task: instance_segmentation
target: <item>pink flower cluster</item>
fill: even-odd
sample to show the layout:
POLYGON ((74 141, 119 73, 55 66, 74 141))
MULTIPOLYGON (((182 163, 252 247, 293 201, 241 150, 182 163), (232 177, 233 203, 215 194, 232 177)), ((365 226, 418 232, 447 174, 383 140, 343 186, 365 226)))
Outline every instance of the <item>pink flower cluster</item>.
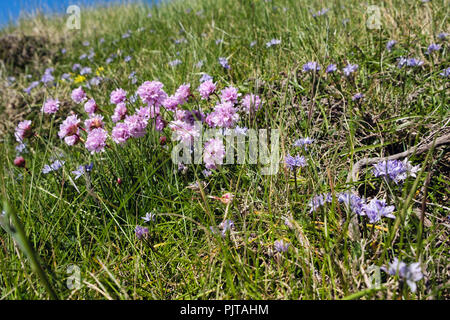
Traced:
POLYGON ((179 105, 179 99, 175 96, 170 96, 164 100, 163 105, 166 109, 170 111, 174 111, 176 110, 178 105, 179 105))
POLYGON ((57 112, 59 108, 60 104, 59 100, 57 99, 49 99, 47 100, 46 100, 42 108, 42 111, 47 114, 53 114, 57 112))
POLYGON ((192 143, 193 139, 200 136, 200 131, 198 127, 197 129, 194 125, 184 121, 180 120, 176 120, 174 121, 173 121, 169 124, 169 128, 172 129, 173 133, 173 137, 175 141, 180 141, 185 144, 187 145, 192 143))
POLYGON ((148 107, 142 107, 136 111, 136 114, 143 118, 147 120, 152 119, 160 115, 160 107, 150 106, 146 106, 148 107))
POLYGON ((202 82, 200 86, 199 85, 198 90, 203 100, 208 100, 210 95, 216 90, 216 85, 212 80, 208 80, 203 82, 202 82))
POLYGON ((31 126, 32 122, 29 120, 25 120, 20 122, 16 128, 15 133, 15 137, 18 143, 19 142, 23 142, 24 139, 29 137, 32 136, 32 130, 31 126))
POLYGON ((90 114, 90 115, 95 113, 98 109, 98 107, 94 99, 90 99, 85 103, 84 107, 84 111, 85 109, 86 113, 90 114))
POLYGON ((85 144, 86 149, 92 153, 93 154, 96 152, 103 152, 105 147, 106 147, 106 140, 108 136, 108 134, 106 130, 102 128, 96 128, 92 130, 91 130, 88 135, 85 144))
POLYGON ((161 131, 165 128, 165 123, 159 113, 160 110, 159 107, 151 106, 142 107, 136 111, 134 115, 130 115, 126 116, 124 122, 118 123, 112 130, 111 134, 113 141, 118 144, 122 145, 130 138, 139 138, 145 136, 147 127, 150 120, 154 119, 155 128, 157 131, 161 131))
MULTIPOLYGON (((240 94, 237 88, 230 86, 223 89, 220 94, 219 100, 211 113, 205 114, 200 110, 186 110, 181 108, 193 95, 190 83, 180 85, 172 96, 168 96, 163 89, 164 85, 158 81, 146 81, 138 87, 136 93, 146 105, 136 109, 134 113, 130 114, 127 108, 127 92, 121 88, 117 88, 110 93, 110 102, 116 105, 111 120, 115 124, 109 134, 105 127, 104 116, 96 113, 100 111, 94 98, 88 98, 82 87, 75 88, 71 94, 72 100, 78 104, 84 101, 84 110, 89 116, 84 122, 84 127, 81 127, 81 121, 78 116, 72 112, 60 125, 58 135, 67 145, 72 146, 82 141, 89 152, 94 153, 103 152, 108 145, 107 140, 109 136, 117 144, 122 146, 131 138, 138 138, 146 136, 149 124, 157 131, 162 131, 166 126, 166 122, 162 116, 168 112, 172 113, 174 120, 169 123, 169 127, 173 132, 173 140, 188 144, 192 143, 194 138, 200 137, 202 133, 195 122, 199 121, 213 128, 223 128, 229 130, 235 127, 240 118, 238 111, 240 94), (86 141, 80 135, 82 129, 87 134, 86 141), (161 106, 167 111, 161 115, 161 106)), ((222 140, 217 137, 206 142, 204 146, 203 159, 207 170, 216 169, 217 165, 221 164, 225 155, 225 149, 222 140)), ((248 94, 241 101, 242 110, 248 113, 258 110, 261 104, 260 98, 253 94, 248 94)), ((197 88, 202 99, 208 100, 217 88, 211 79, 207 79, 197 88)), ((31 135, 31 121, 26 120, 19 123, 15 135, 19 142, 31 135)), ((49 114, 57 112, 59 108, 59 101, 55 99, 49 99, 44 103, 42 111, 49 114)))
POLYGON ((222 140, 217 138, 214 138, 205 143, 203 158, 205 165, 206 169, 216 169, 217 164, 222 164, 225 156, 225 148, 222 140))
POLYGON ((94 114, 92 114, 84 123, 86 131, 89 132, 97 128, 103 128, 104 126, 103 120, 103 116, 94 114))
MULTIPOLYGON (((165 108, 170 111, 174 111, 174 120, 170 122, 169 127, 173 132, 173 140, 187 144, 191 144, 194 138, 198 137, 202 134, 199 127, 195 126, 195 121, 200 121, 206 123, 209 127, 216 128, 221 128, 229 130, 235 127, 240 118, 238 107, 239 98, 241 95, 236 87, 230 86, 222 90, 219 98, 220 100, 214 107, 213 111, 206 115, 200 110, 184 110, 179 108, 180 100, 176 98, 185 88, 180 87, 175 95, 167 98, 164 104, 165 108)), ((220 139, 210 139, 204 146, 204 154, 203 159, 205 163, 207 170, 215 169, 217 164, 221 163, 225 154, 223 143, 220 139)), ((247 94, 241 101, 242 110, 248 113, 256 111, 261 107, 261 100, 257 95, 251 94, 247 94)), ((203 100, 209 100, 211 95, 218 89, 211 79, 207 79, 198 87, 198 91, 203 100)), ((183 164, 180 168, 186 168, 183 164)))
POLYGON ((148 123, 146 119, 136 114, 130 116, 126 116, 124 123, 127 125, 130 136, 135 138, 139 138, 145 136, 146 132, 146 128, 148 123))
POLYGON ((163 84, 158 81, 146 81, 138 88, 137 93, 143 102, 149 105, 158 107, 162 105, 164 101, 167 97, 167 95, 163 89, 163 84))
POLYGON ((115 143, 122 145, 131 137, 129 132, 128 125, 125 123, 119 123, 112 129, 111 136, 112 138, 115 143))
POLYGON ((237 88, 231 87, 226 87, 228 88, 224 88, 221 92, 221 98, 222 102, 230 102, 234 104, 236 104, 240 95, 238 92, 237 88))
POLYGON ((237 108, 234 107, 233 103, 229 102, 223 102, 223 103, 216 105, 213 112, 208 115, 206 119, 206 123, 211 127, 230 128, 234 127, 234 126, 239 119, 239 115, 237 112, 237 108))
POLYGON ((80 137, 79 134, 79 126, 80 120, 79 120, 77 115, 71 115, 66 118, 60 126, 60 129, 58 133, 58 136, 62 139, 70 146, 74 145, 79 142, 80 137))
POLYGON ((167 110, 172 111, 176 111, 177 107, 187 102, 190 96, 192 95, 190 89, 190 84, 182 84, 176 91, 174 95, 170 96, 169 96, 164 100, 162 104, 167 110))
POLYGON ((74 102, 78 104, 85 100, 86 98, 86 94, 82 88, 83 87, 78 87, 78 88, 73 90, 71 94, 71 97, 74 102))
POLYGON ((190 88, 190 84, 182 84, 177 90, 175 94, 175 96, 178 100, 180 105, 187 102, 189 98, 191 95, 190 88))
POLYGON ((115 123, 119 121, 124 119, 126 114, 127 114, 127 110, 126 106, 124 102, 120 102, 122 103, 118 103, 111 118, 113 119, 111 120, 115 123))
POLYGON ((110 101, 112 104, 116 104, 124 102, 126 100, 126 96, 127 92, 121 88, 119 88, 114 90, 113 90, 110 95, 110 101))
POLYGON ((261 100, 259 97, 259 96, 252 94, 248 94, 243 98, 242 103, 243 110, 247 113, 247 114, 255 112, 260 108, 261 104, 261 100))

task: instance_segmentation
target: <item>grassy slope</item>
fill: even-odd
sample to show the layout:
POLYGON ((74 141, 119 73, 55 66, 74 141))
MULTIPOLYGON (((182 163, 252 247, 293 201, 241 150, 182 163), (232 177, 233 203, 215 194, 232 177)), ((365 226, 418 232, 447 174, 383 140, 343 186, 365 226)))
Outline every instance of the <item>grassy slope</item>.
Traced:
MULTIPOLYGON (((82 29, 77 32, 64 30, 64 20, 38 18, 22 22, 18 29, 25 34, 47 34, 56 49, 67 48, 66 55, 25 71, 10 90, 20 91, 31 82, 23 76, 30 72, 36 80, 45 68, 53 65, 57 78, 78 62, 93 69, 103 67, 102 75, 110 80, 87 91, 108 115, 113 111, 108 94, 119 86, 132 93, 142 81, 160 79, 169 95, 183 82, 197 88, 202 71, 212 75, 221 88, 234 84, 244 93, 255 92, 263 98, 264 106, 253 121, 244 117, 240 125, 256 128, 278 128, 282 130, 282 153, 299 152, 291 145, 298 137, 311 136, 317 140, 308 155, 308 167, 299 172, 296 192, 292 174, 282 168, 276 176, 262 176, 256 165, 226 166, 209 178, 203 178, 201 166, 191 168, 186 174, 177 173, 170 159, 170 149, 158 146, 159 133, 151 132, 144 138, 131 141, 123 148, 114 145, 103 154, 91 155, 81 146, 71 148, 61 143, 55 131, 70 109, 82 114, 82 107, 73 105, 69 95, 75 85, 62 82, 51 88, 38 87, 26 100, 25 118, 32 119, 40 137, 29 142, 29 153, 25 155, 30 174, 14 167, 14 140, 11 133, 1 143, 1 192, 17 209, 33 244, 44 263, 51 271, 51 281, 62 298, 143 298, 166 299, 210 298, 325 299, 343 297, 367 288, 367 269, 372 265, 386 265, 395 255, 408 262, 420 261, 427 279, 418 282, 417 294, 402 292, 405 298, 448 298, 448 225, 446 204, 449 188, 445 150, 439 149, 427 164, 427 171, 433 172, 428 192, 427 218, 431 223, 418 238, 419 221, 413 212, 421 205, 413 201, 398 214, 402 218, 394 240, 394 222, 384 219, 373 233, 362 221, 363 241, 349 241, 340 217, 345 211, 334 204, 311 215, 307 204, 314 194, 331 190, 342 191, 351 188, 345 182, 350 165, 360 158, 392 154, 403 151, 448 123, 447 81, 438 75, 448 64, 447 49, 430 59, 423 53, 439 32, 448 31, 448 9, 441 0, 422 5, 419 1, 381 1, 383 25, 382 31, 366 29, 365 6, 358 1, 273 1, 199 0, 178 2, 152 10, 153 18, 147 18, 148 8, 128 6, 82 11, 82 29), (310 77, 301 72, 302 65, 313 59, 324 67, 333 61, 341 69, 348 61, 361 66, 353 83, 340 76, 321 78, 316 93, 312 94, 310 77), (145 213, 153 211, 160 215, 150 228, 152 248, 135 238, 134 229, 145 213), (226 210, 237 226, 230 240, 211 237, 207 228, 221 222, 226 210), (67 290, 65 283, 68 264, 79 265, 85 286, 77 291, 67 290), (39 113, 43 100, 50 96, 67 102, 54 119, 39 113), (416 72, 396 69, 396 58, 403 55, 421 58, 427 62, 416 72), (77 192, 69 180, 72 170, 91 161, 95 163, 90 182, 76 179, 77 192), (64 173, 42 175, 41 168, 64 152, 64 173), (293 244, 287 254, 273 256, 273 241, 284 238, 293 244), (229 207, 207 196, 219 196, 228 191, 236 195, 229 207), (77 59, 89 49, 81 44, 87 39, 96 53, 93 62, 77 59), (185 187, 198 179, 207 183, 204 195, 185 187), (228 57, 232 69, 226 72, 217 62, 218 57, 228 57), (315 12, 326 6, 331 9, 326 16, 313 18, 308 10, 315 12), (357 91, 366 94, 362 105, 351 102, 351 98, 357 91), (292 231, 284 225, 282 216, 294 217, 296 225, 292 231), (388 39, 396 39, 399 43, 393 52, 385 51, 388 39), (282 39, 281 45, 268 48, 264 44, 273 38, 282 39), (133 85, 127 76, 136 70, 138 83, 133 85), (113 52, 120 56, 108 66, 105 61, 113 52), (172 68, 166 63, 177 58, 184 62, 172 68), (174 39, 186 38, 187 43, 175 44, 174 39), (200 70, 194 65, 200 60, 206 61, 200 70), (129 63, 122 61, 127 54, 133 56, 129 63), (120 37, 130 29, 131 38, 120 37), (119 177, 124 181, 119 187, 115 181, 119 177)), ((0 296, 5 299, 46 298, 46 293, 9 237, 0 230, 0 296)), ((368 197, 388 195, 399 210, 410 192, 421 202, 425 175, 391 191, 368 171, 360 176, 359 192, 368 197)), ((392 277, 386 277, 382 291, 367 294, 366 298, 394 298, 399 295, 398 282, 392 277)), ((425 156, 413 158, 415 164, 424 164, 425 156)))

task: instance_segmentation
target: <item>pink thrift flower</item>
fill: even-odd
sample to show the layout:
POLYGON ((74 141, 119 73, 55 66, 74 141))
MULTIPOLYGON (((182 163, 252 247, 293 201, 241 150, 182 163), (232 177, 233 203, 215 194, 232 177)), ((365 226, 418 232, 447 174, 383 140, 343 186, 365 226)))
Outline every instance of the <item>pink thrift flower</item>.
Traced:
POLYGON ((80 139, 79 135, 75 134, 76 135, 66 136, 64 139, 65 143, 70 146, 72 146, 76 144, 80 141, 80 139))
POLYGON ((110 102, 113 104, 117 104, 125 101, 127 92, 121 88, 118 88, 111 92, 110 97, 110 102))
POLYGON ((94 99, 90 99, 85 103, 84 107, 85 111, 89 114, 93 114, 94 113, 97 111, 98 107, 94 99))
POLYGON ((94 129, 99 128, 103 128, 104 126, 103 120, 103 116, 99 115, 92 114, 89 119, 85 120, 84 125, 85 125, 85 129, 89 132, 94 129))
POLYGON ((166 123, 162 117, 158 115, 155 119, 155 128, 156 130, 161 132, 166 127, 166 123))
POLYGON ((252 94, 248 94, 243 98, 242 103, 242 105, 244 109, 244 111, 248 114, 256 111, 260 108, 261 104, 261 100, 259 97, 259 96, 252 94))
POLYGON ((24 158, 21 156, 19 156, 15 158, 13 163, 14 163, 15 166, 20 167, 25 167, 26 162, 24 158))
POLYGON ((135 114, 142 118, 143 119, 147 121, 151 118, 151 111, 149 106, 145 107, 142 107, 137 110, 136 110, 135 114))
POLYGON ((150 117, 153 118, 157 117, 160 113, 160 106, 151 106, 149 107, 150 109, 150 117))
POLYGON ((150 106, 146 106, 148 107, 142 107, 136 111, 136 114, 143 118, 143 119, 147 121, 148 120, 151 118, 154 118, 159 115, 160 111, 160 107, 150 106))
POLYGON ((178 108, 175 112, 175 119, 182 121, 185 121, 187 110, 179 109, 178 108))
POLYGON ((222 203, 227 204, 231 203, 234 197, 235 196, 231 193, 226 193, 222 195, 223 196, 218 199, 218 201, 219 199, 222 203))
POLYGON ((86 98, 86 94, 82 88, 81 86, 73 90, 71 94, 71 97, 74 102, 78 104, 85 100, 86 98))
POLYGON ((106 147, 106 140, 108 135, 106 130, 102 128, 96 128, 89 132, 86 140, 85 145, 86 149, 90 151, 93 155, 96 152, 103 152, 105 147, 106 147))
POLYGON ((145 136, 146 132, 147 122, 148 121, 143 118, 136 114, 131 116, 126 116, 125 121, 125 123, 128 127, 129 131, 131 137, 137 138, 145 136))
POLYGON ((237 102, 237 100, 240 95, 239 93, 238 95, 238 89, 233 87, 226 87, 228 88, 224 88, 221 92, 221 101, 224 102, 230 102, 234 104, 238 103, 237 102))
POLYGON ((177 90, 175 94, 175 96, 178 100, 180 105, 188 101, 189 96, 191 95, 190 88, 190 84, 182 84, 177 90))
POLYGON ((213 139, 212 139, 205 143, 205 145, 203 157, 204 162, 207 169, 216 169, 216 165, 224 163, 223 162, 223 160, 225 156, 225 148, 222 140, 217 138, 213 139))
POLYGON ((206 80, 208 81, 204 81, 198 88, 198 90, 202 98, 202 99, 207 100, 212 93, 216 90, 216 84, 211 80, 206 80))
POLYGON ((170 111, 174 111, 176 110, 178 105, 180 104, 179 99, 175 96, 170 96, 164 100, 163 105, 166 109, 170 111))
POLYGON ((60 126, 60 130, 59 130, 58 134, 61 139, 65 138, 67 136, 78 135, 79 133, 79 125, 80 121, 77 116, 78 115, 71 115, 66 118, 60 126))
POLYGON ((173 132, 173 140, 177 141, 181 141, 183 143, 187 145, 193 142, 194 137, 199 137, 200 135, 199 129, 192 125, 183 121, 179 120, 175 120, 175 121, 170 122, 169 127, 173 132))
POLYGON ((234 126, 239 119, 239 115, 236 108, 234 107, 232 102, 225 102, 218 105, 216 105, 214 111, 208 115, 206 119, 206 123, 211 127, 230 128, 234 127, 234 126))
POLYGON ((125 103, 121 102, 122 103, 118 103, 114 111, 114 113, 112 117, 112 121, 114 122, 117 122, 124 119, 126 114, 127 114, 127 109, 125 103))
POLYGON ((175 118, 184 122, 186 122, 192 125, 197 121, 203 122, 205 119, 205 115, 200 111, 196 110, 188 111, 190 110, 177 109, 175 113, 175 118))
POLYGON ((59 100, 57 99, 49 99, 47 100, 46 100, 42 108, 42 111, 47 114, 53 114, 57 112, 59 108, 60 104, 59 100))
POLYGON ((128 128, 127 124, 123 123, 118 123, 112 130, 111 135, 114 142, 118 144, 123 145, 130 137, 129 129, 128 128))
POLYGON ((144 103, 146 103, 151 106, 155 105, 154 106, 158 107, 162 105, 164 101, 167 97, 167 95, 162 88, 164 86, 161 82, 157 81, 146 81, 138 88, 137 93, 140 97, 144 103))
POLYGON ((25 120, 20 122, 19 123, 15 130, 15 135, 17 142, 22 142, 24 139, 29 137, 32 136, 32 130, 31 126, 32 122, 29 120, 25 120))

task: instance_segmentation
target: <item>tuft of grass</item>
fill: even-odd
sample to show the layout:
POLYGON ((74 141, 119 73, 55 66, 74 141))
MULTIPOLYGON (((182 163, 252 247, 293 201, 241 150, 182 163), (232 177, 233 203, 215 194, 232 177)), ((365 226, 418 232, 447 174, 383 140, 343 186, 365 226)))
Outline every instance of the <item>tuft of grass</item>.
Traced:
MULTIPOLYGON (((44 38, 48 56, 25 57, 28 62, 18 69, 3 63, 0 67, 0 133, 0 193, 15 209, 32 246, 50 273, 49 284, 62 299, 448 299, 449 175, 448 145, 408 159, 421 166, 421 173, 398 186, 374 177, 369 167, 360 172, 358 181, 347 182, 348 173, 359 159, 392 155, 449 132, 448 79, 439 74, 449 66, 448 40, 439 40, 438 33, 449 32, 447 7, 444 0, 431 2, 390 0, 378 1, 382 26, 380 30, 367 28, 368 6, 356 0, 336 1, 276 0, 271 1, 193 0, 164 3, 150 7, 138 3, 81 10, 81 30, 67 30, 66 17, 37 17, 21 20, 18 26, 1 30, 0 35, 13 34, 44 38), (101 108, 108 130, 112 129, 110 92, 120 87, 131 97, 142 82, 158 79, 170 95, 183 83, 190 83, 195 95, 202 74, 212 75, 219 89, 234 85, 243 94, 259 94, 263 105, 253 118, 242 114, 239 126, 258 129, 280 129, 280 171, 275 175, 261 175, 261 164, 224 165, 205 178, 203 165, 192 165, 183 173, 171 160, 172 141, 169 127, 160 132, 150 129, 145 137, 130 140, 122 147, 109 140, 105 153, 91 155, 81 143, 70 148, 57 136, 58 127, 71 111, 86 117, 82 106, 71 101, 70 92, 82 84, 101 108), (371 225, 365 217, 358 217, 359 240, 348 237, 352 214, 337 200, 338 193, 353 190, 368 199, 385 199, 396 208, 396 220, 383 219, 371 225), (378 270, 389 265, 395 256, 407 263, 419 262, 424 275, 414 294, 402 280, 378 270), (36 135, 26 141, 26 168, 15 167, 13 161, 17 154, 13 128, 23 119, 32 120, 36 135), (23 90, 40 78, 47 67, 54 67, 55 86, 40 85, 27 94, 23 90), (308 164, 294 174, 284 166, 284 155, 305 155, 308 164), (333 201, 311 213, 308 204, 315 195, 332 192, 333 201), (60 110, 52 117, 41 112, 43 102, 50 97, 61 100, 60 110), (210 230, 226 219, 234 220, 234 228, 224 238, 210 230), (398 69, 399 57, 414 57, 424 61, 423 67, 398 69), (318 77, 301 70, 307 61, 317 61, 322 67, 318 77), (296 139, 308 136, 316 139, 307 151, 292 146, 296 139), (341 72, 348 62, 360 65, 356 74, 348 79, 341 72), (43 166, 57 160, 65 161, 62 168, 44 175, 43 166), (134 236, 137 224, 149 228, 149 236, 141 241, 134 236), (279 253, 273 247, 279 238, 291 244, 287 252, 279 253), (80 286, 67 288, 74 275, 69 265, 80 271, 80 286), (93 162, 90 172, 76 180, 73 171, 93 162), (431 55, 424 54, 429 43, 440 43, 443 49, 431 55), (76 62, 93 70, 84 76, 71 69, 76 62), (340 71, 325 76, 324 69, 333 62, 340 71), (235 196, 228 205, 217 199, 230 192, 235 196), (85 86, 96 75, 105 79, 98 85, 85 86), (147 224, 141 218, 152 211, 157 219, 147 224), (224 69, 217 60, 225 56, 232 68, 224 69), (386 43, 393 38, 398 42, 391 52, 386 49, 386 43), (364 99, 358 103, 351 98, 357 93, 364 93, 364 99), (324 16, 312 16, 326 6, 329 10, 324 16), (269 47, 265 43, 278 38, 282 43, 269 47), (379 279, 381 286, 373 288, 371 279, 379 279), (183 63, 173 67, 168 64, 177 58, 183 63), (70 73, 70 81, 60 80, 63 73, 70 73), (167 136, 167 144, 160 145, 160 137, 167 136), (92 59, 81 57, 92 52, 92 59), (135 71, 136 83, 129 76, 135 71)), ((0 230, 0 299, 48 299, 48 295, 19 253, 11 236, 0 230)), ((211 112, 214 102, 200 101, 203 112, 211 112)), ((132 109, 141 107, 139 99, 128 106, 132 109)), ((190 102, 186 108, 197 109, 197 103, 190 102)))

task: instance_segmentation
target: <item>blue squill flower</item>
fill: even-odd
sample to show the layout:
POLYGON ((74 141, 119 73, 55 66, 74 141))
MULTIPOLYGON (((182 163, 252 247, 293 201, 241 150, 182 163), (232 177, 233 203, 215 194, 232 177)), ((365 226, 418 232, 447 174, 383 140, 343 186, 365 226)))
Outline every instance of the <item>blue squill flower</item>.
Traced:
POLYGON ((315 140, 308 137, 304 137, 306 138, 301 138, 295 141, 293 145, 296 147, 301 147, 305 149, 303 150, 307 150, 308 146, 312 144, 315 140))
POLYGON ((444 41, 445 40, 446 40, 449 34, 444 32, 442 32, 438 34, 438 37, 439 39, 444 41))
POLYGON ((86 173, 91 171, 93 167, 93 163, 91 163, 87 165, 80 165, 77 170, 71 172, 75 175, 75 180, 76 180, 86 173))
POLYGON ((223 57, 219 57, 219 62, 222 67, 226 69, 230 69, 231 68, 229 64, 228 65, 228 61, 227 58, 223 57))
POLYGON ((47 68, 44 73, 41 79, 41 82, 45 84, 47 84, 54 81, 55 79, 53 75, 52 74, 54 70, 53 68, 47 68))
POLYGON ((222 229, 222 235, 224 238, 226 234, 234 228, 234 222, 232 220, 228 219, 219 224, 219 228, 222 229))
POLYGON ((381 266, 381 270, 393 276, 398 275, 400 281, 405 281, 410 288, 412 292, 416 292, 417 288, 416 282, 423 278, 423 274, 420 267, 420 263, 413 263, 409 265, 401 261, 396 258, 394 258, 392 262, 389 264, 388 268, 382 267, 381 266))
POLYGON ((316 13, 314 13, 311 15, 315 18, 326 14, 329 10, 328 8, 324 8, 320 10, 316 13))
POLYGON ((327 66, 326 71, 327 75, 328 73, 332 73, 336 71, 337 71, 337 66, 335 64, 331 64, 327 66))
POLYGON ((294 157, 289 154, 285 157, 285 162, 287 167, 291 170, 294 170, 299 167, 303 167, 306 166, 306 160, 304 156, 301 156, 297 155, 294 157))
POLYGON ((136 226, 135 230, 135 234, 138 239, 140 239, 148 237, 149 232, 148 228, 140 226, 136 226))
POLYGON ((363 214, 361 215, 365 215, 369 218, 369 222, 373 224, 374 223, 378 222, 382 217, 386 217, 388 218, 395 219, 395 216, 391 213, 395 210, 395 206, 387 206, 384 200, 373 199, 368 203, 364 205, 363 206, 363 214))
POLYGON ((281 40, 279 39, 271 39, 270 41, 266 43, 266 47, 268 48, 275 45, 279 45, 281 42, 281 40))
POLYGON ((141 218, 144 220, 144 221, 148 223, 148 222, 153 221, 153 223, 156 219, 156 214, 152 212, 147 212, 145 216, 141 218))
POLYGON ((312 62, 308 62, 302 66, 304 67, 302 68, 304 72, 317 72, 321 69, 320 65, 316 62, 310 61, 312 62))
POLYGON ((15 147, 15 148, 17 155, 21 155, 19 154, 27 152, 26 151, 26 144, 22 142, 23 143, 21 143, 15 147))
POLYGON ((400 57, 398 60, 398 68, 402 69, 401 68, 406 65, 408 67, 415 67, 422 66, 424 62, 418 59, 414 58, 410 58, 406 59, 407 58, 400 57))
POLYGON ((203 84, 203 82, 211 80, 212 82, 213 78, 213 77, 205 73, 205 75, 204 73, 200 79, 200 83, 201 81, 203 84))
POLYGON ((353 64, 349 63, 346 67, 344 67, 343 71, 345 76, 349 76, 357 71, 359 67, 357 64, 353 64))
POLYGON ((339 194, 338 199, 339 203, 342 203, 349 209, 354 213, 360 215, 364 215, 363 208, 365 201, 358 196, 354 194, 348 193, 343 193, 339 194))
POLYGON ((168 64, 173 67, 178 65, 182 63, 182 61, 178 59, 176 59, 174 60, 169 62, 168 64))
POLYGON ((40 82, 38 81, 33 81, 30 85, 30 86, 24 89, 24 93, 25 92, 28 94, 30 94, 31 90, 38 86, 40 82))
POLYGON ((388 51, 392 51, 392 49, 397 43, 397 41, 395 40, 390 40, 389 42, 388 40, 386 47, 388 51))
POLYGON ((435 43, 431 44, 430 44, 427 49, 426 54, 430 54, 435 51, 439 51, 441 49, 441 45, 437 44, 433 44, 435 43))
POLYGON ((358 101, 363 99, 364 98, 364 94, 360 93, 355 94, 352 98, 352 101, 358 101))
POLYGON ((287 252, 289 248, 290 244, 289 242, 286 242, 282 239, 278 240, 277 239, 274 243, 274 247, 277 252, 287 252))
POLYGON ((63 161, 57 160, 52 163, 53 164, 47 165, 47 164, 43 166, 42 173, 46 174, 52 172, 52 171, 56 171, 60 169, 64 164, 65 162, 63 161))
POLYGON ((84 75, 92 73, 92 69, 89 67, 83 67, 80 71, 80 75, 84 75))
POLYGON ((390 180, 397 184, 402 182, 409 176, 416 177, 416 173, 420 170, 420 165, 414 166, 406 159, 403 161, 395 160, 381 161, 373 165, 373 174, 377 177, 382 177, 388 180, 390 180))
POLYGON ((447 77, 447 79, 450 75, 450 67, 449 67, 445 69, 439 74, 443 77, 447 77))
POLYGON ((308 206, 312 207, 310 209, 310 213, 325 205, 325 203, 331 203, 332 201, 332 195, 329 193, 325 193, 327 194, 321 194, 314 196, 308 205, 308 206))

